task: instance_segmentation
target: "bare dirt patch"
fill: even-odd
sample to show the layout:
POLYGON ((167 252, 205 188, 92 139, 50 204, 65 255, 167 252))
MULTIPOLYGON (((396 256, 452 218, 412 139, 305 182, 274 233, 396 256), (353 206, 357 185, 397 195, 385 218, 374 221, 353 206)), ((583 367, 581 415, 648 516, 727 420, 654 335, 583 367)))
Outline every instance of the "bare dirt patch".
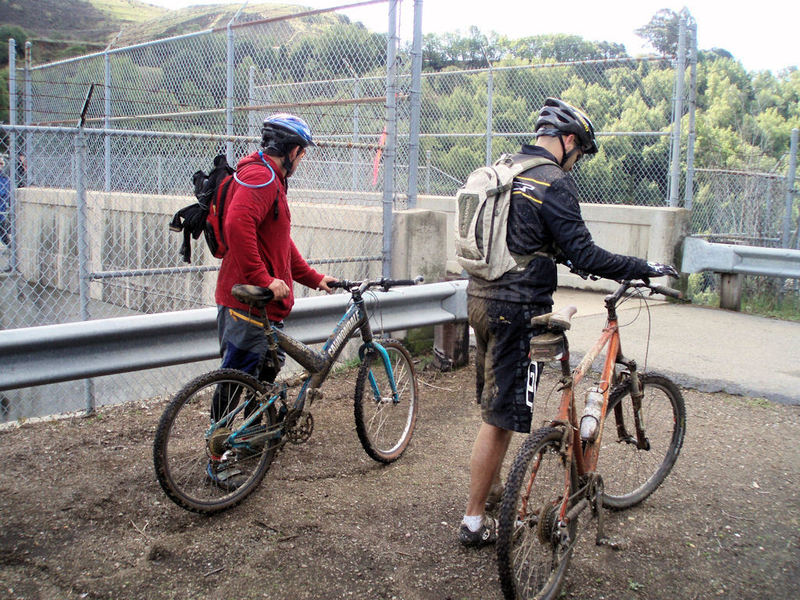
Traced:
MULTIPOLYGON (((500 599, 493 549, 466 550, 457 543, 456 532, 464 507, 469 477, 468 458, 481 415, 473 400, 473 369, 452 373, 422 372, 422 409, 412 446, 396 464, 382 467, 366 456, 357 439, 352 414, 353 372, 339 375, 325 384, 326 397, 314 406, 315 432, 308 443, 281 452, 261 487, 241 505, 221 515, 205 517, 183 511, 164 496, 153 475, 151 443, 163 403, 136 404, 104 409, 96 417, 32 424, 0 432, 3 463, 0 493, 0 598, 28 599, 221 598, 500 599)), ((757 399, 684 390, 688 416, 686 441, 677 465, 663 486, 640 506, 621 513, 606 513, 607 533, 626 540, 619 550, 594 545, 595 524, 587 518, 581 521, 583 536, 567 577, 564 597, 588 599, 800 598, 800 451, 800 407, 776 405, 757 399)))

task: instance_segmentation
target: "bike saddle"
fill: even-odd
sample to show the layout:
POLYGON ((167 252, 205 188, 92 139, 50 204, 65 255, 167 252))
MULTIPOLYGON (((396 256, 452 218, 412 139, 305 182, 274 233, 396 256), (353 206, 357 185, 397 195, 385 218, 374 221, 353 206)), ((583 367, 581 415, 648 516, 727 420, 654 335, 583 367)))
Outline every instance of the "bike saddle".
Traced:
POLYGON ((237 300, 256 308, 262 308, 274 298, 274 293, 269 288, 246 284, 235 284, 232 288, 231 293, 237 300))
POLYGON ((570 329, 571 325, 570 321, 572 317, 577 311, 577 307, 571 305, 561 309, 561 310, 534 317, 530 320, 533 326, 545 326, 549 331, 560 332, 565 331, 570 329))

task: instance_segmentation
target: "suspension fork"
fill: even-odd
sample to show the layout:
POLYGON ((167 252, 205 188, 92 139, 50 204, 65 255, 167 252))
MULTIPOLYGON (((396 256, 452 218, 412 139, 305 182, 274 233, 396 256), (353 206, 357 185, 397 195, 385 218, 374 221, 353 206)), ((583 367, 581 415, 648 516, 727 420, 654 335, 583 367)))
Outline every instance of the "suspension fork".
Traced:
MULTIPOLYGON (((635 360, 631 359, 624 359, 621 354, 617 362, 624 365, 629 370, 629 384, 631 396, 636 443, 638 449, 650 450, 650 442, 646 435, 644 417, 642 411, 642 401, 644 394, 644 390, 638 372, 635 360)), ((627 433, 624 426, 622 405, 620 401, 614 409, 618 435, 622 439, 627 439, 627 433)))
MULTIPOLYGON (((390 358, 386 349, 378 342, 374 340, 364 343, 359 350, 359 354, 361 361, 365 360, 366 353, 370 351, 375 351, 387 374, 392 394, 392 401, 395 403, 399 402, 398 397, 397 387, 390 358)), ((380 402, 382 397, 381 393, 371 367, 368 373, 368 377, 376 402, 380 402)))

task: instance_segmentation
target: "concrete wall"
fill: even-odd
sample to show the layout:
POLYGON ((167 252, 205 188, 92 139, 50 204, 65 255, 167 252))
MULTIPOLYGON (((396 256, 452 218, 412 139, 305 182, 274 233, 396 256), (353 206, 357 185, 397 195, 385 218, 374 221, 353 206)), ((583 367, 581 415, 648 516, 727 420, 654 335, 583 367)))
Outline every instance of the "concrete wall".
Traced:
MULTIPOLYGON (((607 205, 581 203, 581 212, 596 244, 609 251, 644 258, 650 261, 678 264, 680 246, 688 231, 689 211, 680 208, 607 205)), ((420 196, 417 204, 418 208, 446 213, 447 270, 451 273, 460 273, 461 269, 455 258, 454 231, 454 213, 455 205, 453 197, 429 196, 420 196)), ((596 282, 586 281, 571 273, 563 266, 559 266, 559 285, 593 290, 614 291, 617 286, 612 282, 601 280, 596 282)))
MULTIPOLYGON (((173 213, 193 200, 188 196, 163 196, 89 191, 87 195, 91 270, 96 271, 183 266, 177 255, 181 237, 166 227, 173 213)), ((345 260, 357 256, 381 257, 383 246, 380 195, 291 190, 293 238, 306 258, 334 257, 330 262, 316 265, 317 270, 348 278, 379 277, 381 272, 380 260, 354 264, 345 260), (329 203, 302 202, 312 195, 329 203), (371 201, 372 207, 357 204, 371 201)), ((77 225, 74 190, 24 188, 17 191, 20 269, 28 281, 60 289, 77 290, 77 225)), ((589 204, 581 204, 581 210, 596 243, 611 251, 673 264, 678 262, 677 252, 688 228, 688 212, 682 209, 589 204)), ((454 202, 452 197, 420 196, 415 210, 395 212, 393 236, 393 277, 412 277, 422 273, 428 282, 444 279, 446 273, 461 273, 455 258, 453 234, 454 202)), ((179 278, 166 275, 138 277, 135 285, 113 287, 94 282, 91 287, 92 298, 144 312, 179 310, 196 305, 212 305, 216 274, 212 272, 179 278), (196 299, 198 279, 201 283, 202 297, 196 299), (151 303, 156 296, 161 304, 155 309, 151 303), (171 302, 166 296, 180 298, 171 302)), ((591 289, 614 290, 614 283, 585 281, 559 267, 559 285, 591 289)), ((202 240, 193 241, 193 265, 212 265, 220 262, 209 255, 202 240)))
MULTIPOLYGON (((168 224, 174 212, 194 201, 190 196, 167 196, 89 191, 87 195, 88 244, 91 270, 95 272, 186 266, 178 256, 183 234, 168 231, 168 224)), ((312 194, 318 199, 319 193, 293 189, 290 193, 293 239, 303 255, 309 260, 324 259, 315 269, 335 276, 356 279, 380 277, 382 269, 380 260, 383 248, 382 209, 379 200, 376 205, 341 204, 335 193, 328 193, 330 203, 302 202, 312 194), (353 257, 373 257, 370 262, 352 262, 353 257)), ((37 285, 76 292, 78 288, 78 245, 75 190, 68 189, 23 188, 17 191, 18 208, 17 213, 19 266, 24 279, 37 285)), ((157 275, 128 278, 125 285, 108 285, 95 281, 90 286, 91 298, 140 312, 161 312, 214 304, 215 271, 188 276, 157 275), (198 280, 202 291, 197 299, 198 280)), ((392 246, 394 250, 392 277, 404 278, 423 274, 429 283, 444 278, 446 258, 444 247, 436 241, 446 237, 445 216, 424 209, 395 213, 392 246)), ((220 261, 210 256, 202 239, 192 241, 192 266, 217 265, 220 261)), ((298 285, 295 292, 300 296, 305 295, 306 289, 298 285)))

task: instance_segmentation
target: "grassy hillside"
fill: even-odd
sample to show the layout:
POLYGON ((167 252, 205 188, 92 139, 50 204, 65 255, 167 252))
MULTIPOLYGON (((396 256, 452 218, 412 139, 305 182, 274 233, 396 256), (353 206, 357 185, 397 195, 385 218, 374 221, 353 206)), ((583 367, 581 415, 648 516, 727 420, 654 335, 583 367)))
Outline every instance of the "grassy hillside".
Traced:
MULTIPOLYGON (((133 25, 124 30, 114 45, 124 46, 146 41, 179 35, 206 29, 226 26, 240 8, 240 3, 231 5, 210 5, 194 6, 170 11, 151 20, 133 25)), ((303 12, 310 9, 296 6, 260 3, 262 4, 250 4, 243 9, 237 21, 239 23, 303 12)), ((323 15, 316 19, 331 23, 339 22, 344 18, 336 15, 323 15)), ((295 28, 302 26, 301 22, 291 24, 295 28)))
MULTIPOLYGON (((33 41, 33 62, 39 64, 98 51, 113 41, 115 48, 226 25, 240 8, 240 4, 194 6, 176 10, 169 10, 134 0, 0 0, 0 23, 4 26, 21 27, 27 38, 17 40, 21 55, 25 39, 33 41)), ((239 23, 306 11, 304 7, 262 3, 247 5, 238 19, 239 23)), ((316 17, 311 21, 331 24, 343 21, 344 17, 330 14, 316 17)), ((292 28, 304 28, 307 24, 293 23, 292 28)), ((21 37, 14 32, 15 39, 21 37)))
POLYGON ((106 43, 122 29, 141 22, 156 19, 168 12, 168 10, 133 0, 0 0, 0 23, 19 26, 28 32, 31 39, 43 38, 49 40, 69 40, 80 42, 106 43))

